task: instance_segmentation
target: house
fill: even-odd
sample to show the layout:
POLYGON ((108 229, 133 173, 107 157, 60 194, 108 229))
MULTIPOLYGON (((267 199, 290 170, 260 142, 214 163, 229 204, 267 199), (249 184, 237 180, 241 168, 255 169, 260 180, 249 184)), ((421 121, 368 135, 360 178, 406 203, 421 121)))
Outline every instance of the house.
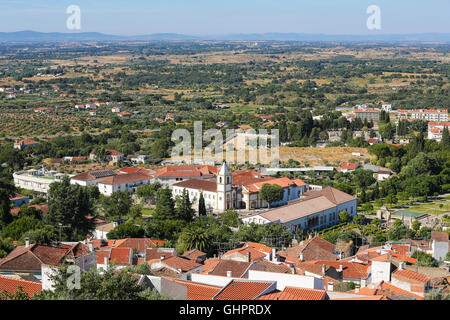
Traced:
POLYGON ((138 172, 133 173, 125 174, 119 174, 107 177, 102 179, 98 181, 98 186, 100 193, 107 196, 111 196, 114 192, 119 191, 127 191, 131 193, 135 192, 137 187, 141 185, 150 183, 152 178, 145 174, 138 172))
POLYGON ((325 290, 296 287, 291 286, 287 286, 281 291, 275 291, 271 293, 259 296, 256 300, 329 300, 329 296, 325 290))
POLYGON ((381 282, 371 284, 348 292, 351 293, 355 293, 359 295, 374 296, 380 296, 380 295, 385 297, 389 300, 424 300, 424 298, 409 291, 405 290, 385 281, 379 281, 381 282))
POLYGON ((186 258, 195 262, 201 264, 205 261, 207 256, 206 253, 203 252, 196 249, 192 249, 194 250, 185 251, 187 252, 183 253, 182 257, 186 258))
POLYGON ((253 281, 238 279, 232 279, 230 283, 223 287, 212 299, 215 300, 254 300, 261 296, 274 292, 276 289, 276 282, 272 281, 253 281))
POLYGON ((449 234, 446 232, 432 231, 431 235, 432 245, 432 254, 433 258, 437 261, 444 259, 449 251, 449 234))
POLYGON ((97 259, 97 269, 99 272, 103 272, 107 270, 110 264, 113 263, 116 269, 121 269, 125 267, 133 265, 133 260, 134 256, 132 248, 119 248, 113 247, 108 250, 102 250, 96 251, 97 259))
POLYGON ((402 289, 420 296, 424 297, 425 293, 430 289, 430 278, 425 275, 410 270, 406 270, 403 268, 403 264, 400 264, 399 268, 391 274, 391 281, 392 285, 396 286, 402 289))
POLYGON ((241 247, 243 248, 239 248, 232 250, 228 251, 221 256, 222 261, 223 260, 229 260, 245 262, 249 262, 260 261, 264 259, 265 259, 266 255, 251 247, 241 247))
POLYGON ((15 294, 20 286, 22 288, 23 292, 27 294, 29 299, 30 299, 35 295, 42 291, 42 284, 38 282, 25 280, 18 278, 13 277, 0 275, 0 294, 5 292, 9 294, 15 294))
POLYGON ((331 187, 320 190, 311 190, 306 192, 298 199, 290 202, 285 206, 248 216, 242 219, 245 224, 253 223, 262 224, 266 224, 281 223, 288 231, 295 232, 317 230, 334 225, 339 222, 338 214, 342 211, 347 211, 351 217, 355 216, 357 212, 357 198, 331 187))
POLYGON ((360 167, 359 163, 349 163, 345 162, 340 165, 341 171, 342 172, 352 172, 359 168, 360 167))
MULTIPOLYGON (((104 160, 114 163, 116 163, 121 160, 124 160, 125 157, 123 153, 119 151, 110 149, 106 149, 105 151, 106 155, 106 159, 104 160)), ((90 155, 90 160, 94 160, 96 159, 96 155, 95 152, 91 152, 90 155)))
POLYGON ((115 240, 114 247, 119 248, 132 248, 135 253, 139 255, 143 255, 145 254, 147 249, 150 248, 156 248, 161 247, 164 245, 165 241, 155 239, 143 238, 127 238, 123 239, 115 240))
POLYGON ((14 148, 19 150, 22 151, 27 147, 35 147, 35 146, 40 143, 31 139, 24 139, 22 140, 16 140, 14 143, 14 148))
POLYGON ((156 271, 163 269, 167 269, 172 272, 173 277, 183 280, 191 280, 191 275, 194 273, 201 273, 203 269, 202 265, 188 259, 181 258, 181 257, 172 256, 168 258, 161 257, 160 259, 155 259, 147 261, 149 266, 152 271, 156 271))
POLYGON ((109 223, 108 223, 96 226, 95 230, 94 231, 94 235, 93 235, 95 239, 107 239, 107 235, 109 232, 117 227, 117 222, 111 222, 109 223))
POLYGON ((293 258, 298 259, 299 262, 318 260, 326 260, 335 261, 339 259, 339 255, 335 251, 335 245, 317 236, 303 241, 299 245, 289 248, 283 251, 278 252, 278 256, 280 261, 285 261, 290 259, 288 258, 293 258))
MULTIPOLYGON (((186 296, 184 300, 211 300, 223 287, 188 281, 167 277, 163 277, 163 279, 178 285, 182 288, 175 287, 173 291, 177 291, 177 293, 181 292, 186 290, 186 296)), ((173 295, 167 294, 175 299, 178 298, 178 293, 177 295, 173 295)))
POLYGON ((132 114, 130 112, 124 111, 123 112, 119 112, 118 115, 120 117, 130 117, 132 114))
MULTIPOLYGON (((229 260, 220 259, 211 269, 206 272, 206 274, 210 275, 226 277, 244 278, 248 277, 248 272, 250 268, 253 264, 252 262, 245 262, 241 261, 229 260)), ((206 260, 205 263, 206 265, 206 260)))
POLYGON ((37 244, 30 244, 28 240, 27 240, 25 245, 17 247, 7 255, 4 259, 0 260, 0 274, 7 275, 16 274, 29 279, 40 279, 41 275, 41 268, 42 264, 56 266, 60 266, 69 252, 70 251, 66 248, 46 246, 37 244))
POLYGON ((99 181, 107 177, 113 176, 117 175, 117 173, 109 169, 105 169, 107 170, 97 170, 85 172, 71 177, 71 184, 78 184, 82 186, 86 186, 97 185, 99 181))
POLYGON ((119 107, 112 107, 111 110, 113 113, 120 113, 121 112, 121 108, 119 107))
POLYGON ((447 122, 429 122, 428 125, 428 139, 432 139, 440 142, 442 139, 445 128, 448 131, 450 131, 450 122, 446 121, 447 122))

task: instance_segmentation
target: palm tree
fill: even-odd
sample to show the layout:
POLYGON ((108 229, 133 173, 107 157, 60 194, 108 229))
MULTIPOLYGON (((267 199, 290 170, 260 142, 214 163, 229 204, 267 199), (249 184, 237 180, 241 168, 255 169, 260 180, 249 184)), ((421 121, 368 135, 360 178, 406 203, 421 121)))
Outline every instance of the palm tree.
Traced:
POLYGON ((185 251, 196 249, 202 251, 205 249, 209 239, 209 235, 201 228, 197 226, 191 227, 182 232, 180 236, 179 240, 185 251))

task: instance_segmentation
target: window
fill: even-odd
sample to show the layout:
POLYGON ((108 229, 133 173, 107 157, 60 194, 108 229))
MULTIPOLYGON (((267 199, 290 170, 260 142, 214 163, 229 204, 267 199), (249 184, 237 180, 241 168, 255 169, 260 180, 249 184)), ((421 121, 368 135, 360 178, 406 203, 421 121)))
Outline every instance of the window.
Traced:
POLYGON ((222 177, 219 178, 219 183, 222 184, 222 177))

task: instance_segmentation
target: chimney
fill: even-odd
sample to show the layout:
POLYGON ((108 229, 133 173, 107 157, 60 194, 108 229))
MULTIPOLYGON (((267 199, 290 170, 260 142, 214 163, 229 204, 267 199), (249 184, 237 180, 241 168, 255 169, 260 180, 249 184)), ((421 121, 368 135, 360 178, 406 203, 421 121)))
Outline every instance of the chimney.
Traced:
POLYGON ((340 262, 339 269, 336 271, 341 272, 343 271, 343 264, 341 263, 340 262))
POLYGON ((227 273, 227 277, 232 277, 232 271, 227 271, 226 275, 227 273))
POLYGON ((304 260, 303 258, 303 254, 301 251, 300 256, 301 257, 299 257, 301 262, 305 261, 304 260))
POLYGON ((108 257, 106 256, 104 256, 104 265, 107 266, 108 264, 108 257))
POLYGON ((272 257, 271 258, 272 262, 276 261, 276 250, 274 247, 272 250, 272 257))
POLYGON ((164 260, 165 258, 165 256, 161 255, 160 257, 160 261, 164 260))
POLYGON ((26 248, 30 247, 30 245, 29 238, 25 238, 25 246, 26 248))
POLYGON ((400 270, 404 270, 404 262, 400 262, 399 265, 398 269, 400 270))
POLYGON ((247 254, 247 260, 250 264, 251 260, 251 254, 249 251, 247 254))
POLYGON ((322 275, 325 276, 326 271, 326 267, 323 263, 322 265, 322 275))

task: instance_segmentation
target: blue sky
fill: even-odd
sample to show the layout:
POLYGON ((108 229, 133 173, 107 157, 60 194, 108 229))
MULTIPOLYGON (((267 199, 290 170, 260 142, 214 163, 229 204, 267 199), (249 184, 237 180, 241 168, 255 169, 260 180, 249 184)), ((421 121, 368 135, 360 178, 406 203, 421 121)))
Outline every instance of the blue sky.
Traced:
POLYGON ((358 34, 384 33, 389 34, 424 33, 433 32, 450 33, 450 0, 274 0, 129 0, 125 1, 117 0, 0 0, 0 32, 7 32, 25 30, 32 30, 44 32, 70 32, 66 27, 66 21, 69 16, 65 9, 70 5, 78 5, 81 9, 81 32, 98 32, 121 35, 134 35, 156 33, 179 33, 197 35, 240 33, 288 32, 299 33, 358 34), (366 26, 367 15, 366 8, 370 5, 378 5, 381 10, 381 30, 368 30, 366 26))

